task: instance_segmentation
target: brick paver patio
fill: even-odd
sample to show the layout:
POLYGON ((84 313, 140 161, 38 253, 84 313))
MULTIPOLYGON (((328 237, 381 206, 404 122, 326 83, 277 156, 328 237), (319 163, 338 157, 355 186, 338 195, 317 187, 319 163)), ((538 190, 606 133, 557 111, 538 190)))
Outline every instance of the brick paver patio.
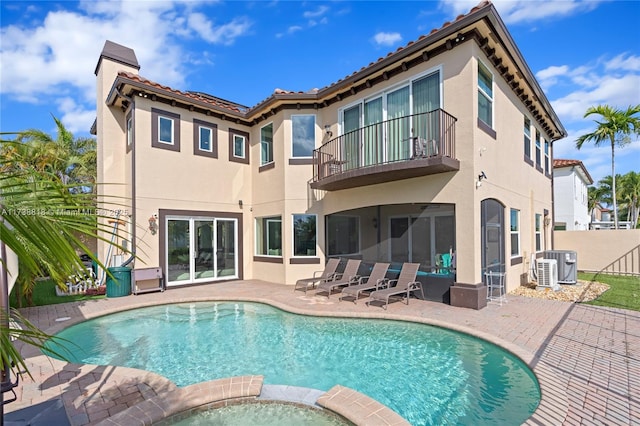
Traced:
MULTIPOLYGON (((510 295, 507 303, 500 306, 492 304, 480 311, 457 308, 442 304, 412 299, 408 306, 399 302, 390 304, 387 312, 376 306, 367 307, 363 300, 357 304, 332 298, 293 291, 293 287, 258 281, 241 281, 174 289, 163 292, 23 309, 23 314, 43 330, 54 333, 76 322, 121 310, 166 303, 212 300, 236 300, 264 302, 292 312, 307 314, 403 319, 443 326, 472 334, 500 345, 522 358, 532 368, 540 383, 542 392, 542 403, 527 423, 547 425, 640 425, 640 312, 545 300, 510 295)), ((17 389, 18 401, 4 406, 6 413, 61 398, 71 426, 95 424, 144 401, 175 391, 176 385, 155 374, 127 368, 69 364, 48 358, 33 348, 26 347, 22 350, 35 380, 25 378, 17 389)))

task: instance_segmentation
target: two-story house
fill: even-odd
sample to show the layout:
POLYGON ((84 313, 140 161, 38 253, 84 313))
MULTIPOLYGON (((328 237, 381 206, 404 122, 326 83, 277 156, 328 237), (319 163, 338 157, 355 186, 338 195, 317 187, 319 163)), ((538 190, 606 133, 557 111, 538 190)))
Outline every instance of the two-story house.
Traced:
POLYGON ((591 219, 588 204, 588 186, 593 184, 593 180, 581 160, 554 159, 553 164, 554 172, 553 176, 554 192, 554 230, 588 230, 591 219))
MULTIPOLYGON (((552 142, 567 134, 493 5, 486 1, 443 26, 324 88, 307 92, 277 90, 252 108, 203 93, 176 90, 142 77, 134 51, 107 40, 97 66, 97 99, 98 177, 101 196, 114 196, 125 204, 128 235, 123 235, 137 251, 136 267, 162 266, 168 287, 235 279, 258 279, 291 284, 321 268, 327 257, 358 257, 368 262, 391 261, 397 270, 402 262, 420 262, 427 298, 480 309, 486 304, 485 272, 490 269, 506 272, 507 289, 515 288, 527 274, 530 255, 550 247, 552 200, 552 142), (443 254, 455 255, 455 268, 443 271, 437 265, 443 254), (150 231, 149 221, 157 223, 157 235, 150 231)), ((103 259, 108 249, 102 245, 98 253, 103 259)))

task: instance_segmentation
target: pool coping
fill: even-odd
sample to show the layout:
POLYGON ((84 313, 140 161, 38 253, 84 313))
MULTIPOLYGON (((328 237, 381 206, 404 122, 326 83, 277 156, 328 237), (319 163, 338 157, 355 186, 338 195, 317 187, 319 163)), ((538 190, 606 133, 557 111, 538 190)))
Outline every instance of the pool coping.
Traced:
MULTIPOLYGON (((395 320, 426 324, 460 332, 488 341, 506 350, 523 361, 533 372, 539 384, 541 393, 541 400, 535 412, 526 420, 524 424, 560 424, 565 420, 568 408, 568 399, 565 391, 567 378, 557 369, 541 360, 539 355, 489 333, 477 329, 432 318, 422 317, 372 309, 366 312, 345 311, 333 312, 320 312, 311 308, 298 307, 288 303, 284 303, 273 298, 256 296, 237 295, 214 296, 210 295, 169 298, 165 300, 148 300, 141 298, 134 303, 124 306, 118 303, 106 303, 112 306, 101 306, 98 312, 85 313, 81 316, 71 317, 67 321, 59 322, 50 322, 51 326, 44 331, 52 334, 79 322, 97 317, 132 309, 167 304, 205 302, 252 302, 266 304, 291 313, 303 315, 345 318, 365 318, 395 320)), ((65 403, 72 424, 96 424, 92 422, 73 421, 73 413, 69 413, 68 407, 65 403)), ((55 360, 51 360, 43 355, 35 355, 33 361, 39 364, 35 358, 42 357, 55 364, 55 360)), ((112 367, 119 370, 125 367, 112 367)))

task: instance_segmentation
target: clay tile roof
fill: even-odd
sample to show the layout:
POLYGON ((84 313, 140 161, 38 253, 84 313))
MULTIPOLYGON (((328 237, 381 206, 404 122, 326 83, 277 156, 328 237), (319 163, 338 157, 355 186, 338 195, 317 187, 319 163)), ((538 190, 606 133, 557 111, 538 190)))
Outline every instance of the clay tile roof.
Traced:
POLYGON ((182 91, 154 82, 139 75, 123 71, 118 72, 119 77, 124 77, 128 79, 156 89, 159 89, 177 95, 185 97, 214 106, 235 112, 242 113, 247 109, 247 107, 206 94, 198 92, 188 92, 182 91))
MULTIPOLYGON (((485 0, 480 3, 474 7, 466 14, 461 14, 457 16, 454 22, 456 22, 464 18, 470 14, 477 11, 492 3, 488 0, 485 0)), ((396 51, 392 51, 387 54, 386 59, 387 58, 397 53, 402 51, 416 42, 414 41, 410 41, 404 46, 398 47, 396 51)), ((445 28, 453 24, 449 21, 446 21, 439 29, 433 28, 429 34, 432 35, 445 28)), ((345 79, 354 75, 361 71, 363 70, 358 71, 351 74, 328 85, 323 88, 324 89, 337 84, 341 82, 345 79)), ((422 35, 415 41, 419 41, 424 39, 428 36, 422 35)), ((385 57, 379 57, 376 63, 383 61, 385 57)), ((366 67, 362 67, 365 69, 372 66, 375 63, 371 63, 366 67)))
POLYGON ((572 166, 578 165, 582 165, 582 163, 580 160, 562 159, 554 159, 553 164, 554 167, 557 168, 572 166))
POLYGON ((553 159, 553 168, 561 168, 573 166, 576 166, 581 168, 589 181, 590 184, 592 184, 593 180, 582 161, 578 160, 570 159, 553 159))

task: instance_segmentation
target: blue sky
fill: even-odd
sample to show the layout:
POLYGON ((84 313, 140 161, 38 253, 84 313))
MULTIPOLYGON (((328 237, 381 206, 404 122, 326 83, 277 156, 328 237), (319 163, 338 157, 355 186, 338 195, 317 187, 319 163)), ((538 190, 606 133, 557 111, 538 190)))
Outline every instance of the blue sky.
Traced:
MULTIPOLYGON (((36 128, 51 132, 55 129, 51 114, 61 119, 76 136, 86 136, 95 116, 95 65, 106 38, 134 49, 141 66, 140 75, 181 90, 198 90, 253 107, 277 88, 306 91, 333 83, 463 13, 467 13, 478 1, 279 1, 0 1, 0 130, 4 132, 36 128)), ((495 2, 495 6, 568 131, 569 137, 554 144, 555 158, 582 159, 595 181, 610 174, 610 148, 585 146, 579 151, 574 149, 576 137, 593 130, 593 120, 581 118, 589 105, 606 104, 622 108, 640 103, 640 1, 520 0, 495 2)), ((616 150, 616 172, 640 171, 640 141, 635 139, 625 148, 616 150)))

